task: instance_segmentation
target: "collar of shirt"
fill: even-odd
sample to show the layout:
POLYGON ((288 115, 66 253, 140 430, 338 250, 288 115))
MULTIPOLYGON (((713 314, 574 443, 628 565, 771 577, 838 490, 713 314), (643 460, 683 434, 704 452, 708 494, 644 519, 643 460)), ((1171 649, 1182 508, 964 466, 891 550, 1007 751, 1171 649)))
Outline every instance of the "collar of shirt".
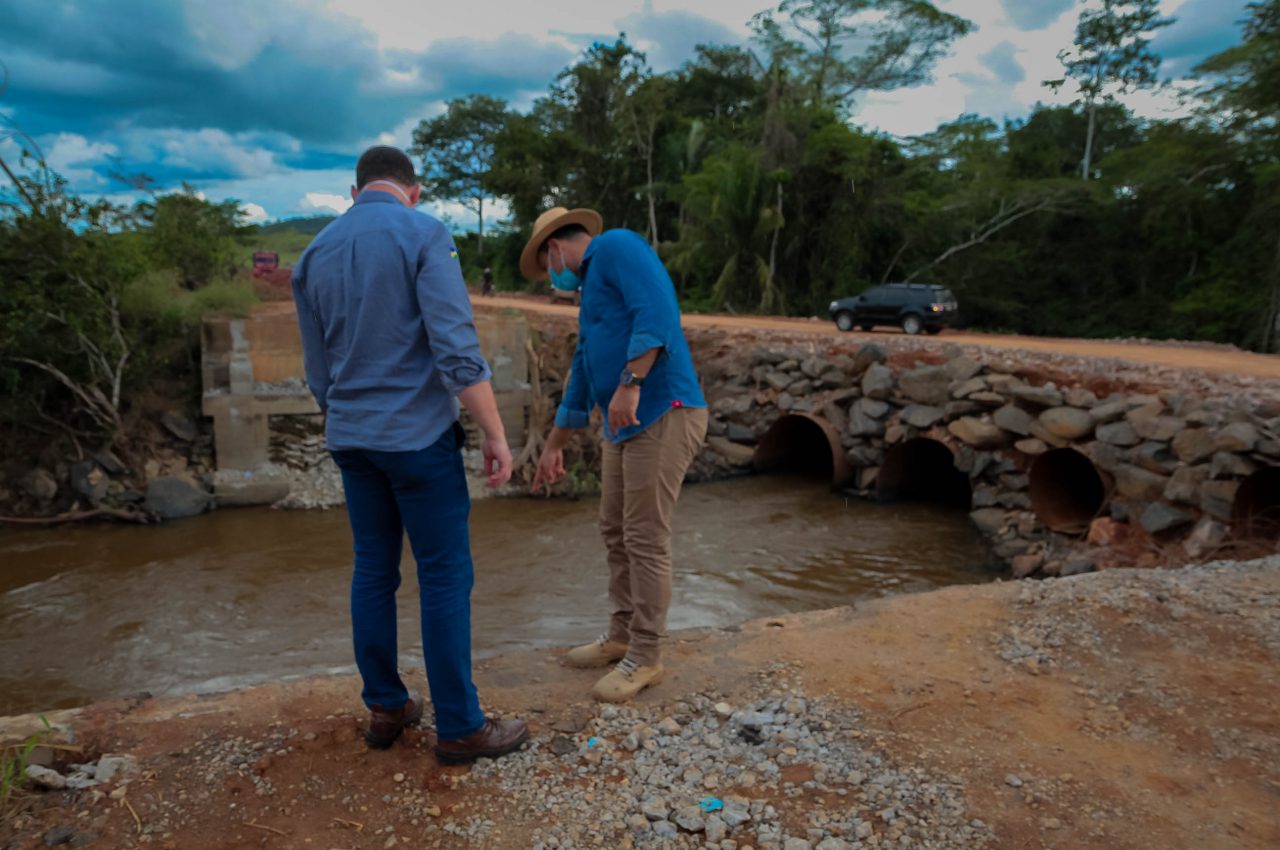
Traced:
POLYGON ((401 204, 401 200, 392 193, 388 191, 376 188, 369 188, 359 192, 354 202, 357 205, 368 203, 388 203, 401 204))

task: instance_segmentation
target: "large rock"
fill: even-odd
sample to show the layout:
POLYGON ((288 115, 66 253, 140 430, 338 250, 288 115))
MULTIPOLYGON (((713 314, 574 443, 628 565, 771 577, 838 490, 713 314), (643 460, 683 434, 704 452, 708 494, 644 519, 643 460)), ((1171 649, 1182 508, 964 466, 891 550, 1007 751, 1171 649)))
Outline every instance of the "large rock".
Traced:
POLYGON ((49 502, 57 495, 58 487, 56 479, 48 472, 41 468, 34 468, 20 479, 19 486, 30 496, 40 502, 49 502))
POLYGON ((1203 464, 1195 466, 1183 466, 1174 472, 1162 495, 1164 499, 1171 502, 1188 505, 1198 505, 1200 501, 1200 492, 1203 485, 1209 478, 1209 467, 1203 464))
POLYGON ((1028 455, 1037 456, 1048 451, 1049 447, 1044 441, 1036 438, 1028 438, 1015 442, 1015 449, 1028 455))
POLYGON ((1141 515, 1140 524, 1146 531, 1152 534, 1157 534, 1189 524, 1194 521, 1195 516, 1161 502, 1155 502, 1148 505, 1141 515))
POLYGON ((883 401, 869 398, 865 398, 857 401, 850 407, 850 416, 860 413, 865 416, 875 419, 881 419, 889 413, 890 409, 890 405, 883 401))
POLYGON ((718 399, 713 406, 714 412, 724 418, 736 418, 749 413, 753 404, 753 398, 747 394, 741 394, 718 399))
MULTIPOLYGON (((284 499, 289 495, 291 487, 289 479, 266 476, 236 476, 228 474, 224 471, 219 473, 214 486, 215 501, 218 507, 242 507, 272 505, 284 499)), ((735 445, 722 438, 708 438, 722 441, 729 445, 735 445)))
POLYGON ((1098 423, 1109 423, 1119 420, 1132 408, 1127 398, 1122 395, 1114 395, 1109 397, 1104 401, 1089 410, 1098 423))
POLYGON ((932 426, 944 418, 944 411, 937 407, 918 404, 908 405, 902 412, 901 417, 902 422, 917 428, 926 429, 932 426))
POLYGON ((1248 452, 1254 449, 1259 439, 1259 434, 1257 428, 1251 424, 1244 422, 1234 422, 1221 429, 1216 436, 1216 448, 1223 451, 1236 452, 1248 452))
POLYGON ((842 432, 846 430, 848 419, 846 411, 837 403, 828 400, 823 406, 821 410, 821 414, 832 426, 838 432, 842 432))
POLYGON ((1097 440, 1116 446, 1127 447, 1136 445, 1142 440, 1127 421, 1120 421, 1098 425, 1096 429, 1097 440))
POLYGON ((1128 421, 1141 439, 1165 442, 1171 441, 1178 433, 1186 429, 1186 421, 1177 417, 1153 413, 1154 406, 1147 406, 1130 412, 1127 416, 1128 421))
POLYGON ((1161 475, 1169 475, 1178 469, 1181 465, 1165 443, 1153 441, 1147 441, 1132 450, 1131 455, 1132 462, 1148 470, 1161 475))
POLYGON ((794 379, 784 372, 776 372, 771 372, 766 375, 765 382, 772 388, 780 392, 785 390, 792 384, 794 379))
POLYGON ((1051 387, 1039 387, 1021 386, 1011 388, 1010 393, 1015 399, 1031 406, 1046 408, 1063 406, 1064 401, 1063 393, 1051 387))
POLYGON ((968 395, 966 400, 981 404, 986 407, 991 408, 997 408, 1005 404, 1007 400, 1004 396, 997 392, 989 391, 980 391, 968 395))
POLYGON ((199 435, 198 426, 189 418, 178 411, 166 411, 161 418, 161 423, 172 435, 185 442, 193 442, 199 435))
POLYGON ((1246 457, 1230 452, 1221 451, 1214 454, 1210 466, 1210 478, 1219 479, 1237 477, 1246 477, 1256 472, 1259 467, 1256 463, 1246 457))
POLYGON ((857 437, 878 436, 884 434, 885 424, 880 420, 867 415, 855 404, 850 410, 848 426, 848 433, 852 436, 857 437))
POLYGON ((1005 443, 1006 438, 1003 430, 990 422, 973 417, 962 417, 948 425, 949 432, 966 444, 978 448, 993 448, 1001 446, 1005 443))
POLYGON ((994 536, 1004 531, 1007 524, 1004 508, 981 508, 969 514, 969 517, 982 533, 988 536, 994 536))
POLYGON ((801 397, 809 394, 813 388, 813 382, 806 379, 802 379, 791 383, 786 390, 794 397, 801 397))
POLYGON ((872 365, 884 363, 888 357, 887 351, 882 346, 875 344, 869 344, 861 347, 854 356, 851 368, 847 371, 854 377, 862 376, 872 365))
POLYGON ((894 384, 892 371, 886 366, 876 362, 869 367, 863 377, 861 386, 864 396, 875 399, 887 399, 893 390, 894 384))
POLYGON ((1239 482, 1234 480, 1223 480, 1217 481, 1211 480, 1206 482, 1201 486, 1200 497, 1200 508, 1207 514, 1220 520, 1227 521, 1231 519, 1234 500, 1239 487, 1239 482))
POLYGON ((1211 430, 1206 428, 1190 428, 1180 432, 1173 437, 1171 444, 1172 452, 1183 462, 1189 464, 1197 464, 1211 457, 1216 449, 1216 441, 1215 436, 1211 430))
POLYGON ((1183 548, 1190 557, 1199 559, 1207 556, 1219 548, 1226 540, 1228 530, 1226 526, 1210 517, 1202 517, 1183 544, 1183 548))
POLYGON ((1075 387, 1066 391, 1065 396, 1066 405, 1079 408, 1090 408, 1098 404, 1097 396, 1091 391, 1086 388, 1080 387, 1075 387))
POLYGON ((729 423, 726 436, 729 440, 736 443, 753 444, 757 443, 757 437, 754 431, 751 427, 737 423, 729 423))
POLYGON ((953 384, 950 389, 951 397, 955 399, 961 399, 974 393, 985 391, 988 387, 987 383, 982 377, 975 377, 964 381, 960 381, 953 384))
POLYGON ((1169 482, 1169 478, 1131 464, 1121 464, 1114 471, 1117 493, 1126 498, 1144 501, 1155 501, 1161 498, 1169 482))
POLYGON ((1080 447, 1081 451, 1095 463, 1099 468, 1113 473, 1118 466, 1129 461, 1129 454, 1127 450, 1108 443, 1098 442, 1093 442, 1080 447))
POLYGON ((1094 419, 1088 412, 1072 407, 1053 407, 1040 414, 1039 421, 1050 433, 1064 440, 1073 441, 1082 439, 1090 434, 1094 428, 1094 419))
POLYGON ((96 505, 106 496, 111 483, 110 479, 94 459, 77 462, 71 466, 69 472, 69 480, 74 491, 96 505))
POLYGON ((824 360, 816 356, 812 356, 802 361, 801 366, 802 373, 811 379, 815 379, 821 376, 824 371, 828 368, 828 363, 824 360))
POLYGON ((899 379, 899 387, 904 396, 913 401, 930 406, 940 406, 947 403, 949 396, 949 388, 953 380, 944 367, 934 366, 923 366, 904 372, 899 379))
POLYGON ((1034 417, 1021 408, 1010 404, 999 409, 993 415, 994 424, 1005 430, 1021 436, 1031 436, 1034 417))
POLYGON ((949 360, 943 367, 950 378, 954 381, 965 382, 975 378, 982 370, 983 366, 971 357, 962 354, 949 360))
POLYGON ((167 476, 156 479, 148 484, 144 505, 146 510, 164 519, 175 519, 197 515, 204 512, 210 506, 211 496, 191 479, 174 476, 167 476))

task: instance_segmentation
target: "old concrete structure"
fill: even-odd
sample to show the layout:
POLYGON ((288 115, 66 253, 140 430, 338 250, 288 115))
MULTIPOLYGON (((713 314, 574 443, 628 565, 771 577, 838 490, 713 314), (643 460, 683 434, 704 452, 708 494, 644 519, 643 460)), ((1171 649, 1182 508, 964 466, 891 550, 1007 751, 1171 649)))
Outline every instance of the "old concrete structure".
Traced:
MULTIPOLYGON (((203 413, 214 421, 217 474, 214 490, 221 505, 272 503, 288 493, 288 486, 271 470, 273 435, 296 432, 295 422, 300 419, 319 431, 321 423, 318 408, 305 383, 301 342, 292 303, 275 302, 259 305, 244 319, 214 318, 205 320, 202 330, 203 413)), ((523 444, 526 425, 525 408, 528 386, 528 330, 522 314, 487 313, 476 316, 477 333, 494 373, 493 385, 509 442, 516 448, 523 444)), ((325 451, 322 438, 312 442, 313 455, 325 451)))

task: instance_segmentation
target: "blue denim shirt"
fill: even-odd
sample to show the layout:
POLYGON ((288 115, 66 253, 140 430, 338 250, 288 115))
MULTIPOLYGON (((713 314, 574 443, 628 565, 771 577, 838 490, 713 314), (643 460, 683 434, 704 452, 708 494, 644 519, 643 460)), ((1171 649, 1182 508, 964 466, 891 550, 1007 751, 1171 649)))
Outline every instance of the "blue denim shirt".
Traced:
POLYGON ((458 418, 457 393, 492 376, 480 350, 469 299, 452 238, 441 222, 401 204, 394 194, 367 189, 347 212, 323 229, 303 253, 292 275, 292 285, 303 345, 307 383, 325 414, 329 449, 365 449, 385 451, 415 451, 434 444, 458 418))
POLYGON ((587 427, 591 410, 597 405, 606 411, 626 364, 656 347, 661 350, 640 391, 637 417, 641 423, 614 433, 605 419, 604 437, 618 444, 637 435, 676 407, 706 407, 681 323, 674 285, 657 255, 640 235, 624 229, 612 229, 593 239, 583 257, 579 336, 568 384, 556 417, 556 425, 565 428, 587 427))

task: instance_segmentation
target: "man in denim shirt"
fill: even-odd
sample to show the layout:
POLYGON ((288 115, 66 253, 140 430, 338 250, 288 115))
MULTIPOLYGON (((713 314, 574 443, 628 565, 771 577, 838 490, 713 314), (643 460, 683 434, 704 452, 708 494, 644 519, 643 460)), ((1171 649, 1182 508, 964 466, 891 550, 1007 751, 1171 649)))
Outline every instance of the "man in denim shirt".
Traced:
POLYGON ((538 218, 521 258, 521 272, 531 281, 549 276, 557 289, 580 289, 579 337, 568 384, 536 473, 533 489, 558 481, 564 474, 563 451, 572 429, 586 428, 592 408, 605 409, 600 523, 610 572, 609 593, 613 610, 608 631, 594 642, 571 650, 566 659, 573 666, 594 667, 620 662, 593 687, 593 695, 601 701, 623 701, 663 679, 660 644, 665 632, 671 593, 671 520, 685 473, 705 438, 709 416, 682 328, 674 287, 658 256, 640 236, 623 228, 602 233, 602 220, 594 210, 554 208, 538 218))
POLYGON ((422 696, 407 690, 398 672, 395 592, 399 588, 402 539, 407 531, 418 569, 423 649, 436 722, 438 758, 450 762, 502 755, 519 747, 529 734, 522 720, 488 720, 481 710, 471 676, 470 593, 474 582, 467 521, 470 503, 461 455, 463 432, 457 421, 459 399, 485 433, 483 453, 490 486, 509 480, 512 460, 472 320, 471 306, 451 236, 440 222, 414 210, 420 191, 410 159, 398 149, 379 146, 365 151, 357 165, 352 207, 315 237, 298 262, 292 280, 309 386, 326 418, 327 445, 342 473, 355 551, 351 604, 356 659, 371 720, 365 739, 372 747, 387 747, 424 713, 422 696))

